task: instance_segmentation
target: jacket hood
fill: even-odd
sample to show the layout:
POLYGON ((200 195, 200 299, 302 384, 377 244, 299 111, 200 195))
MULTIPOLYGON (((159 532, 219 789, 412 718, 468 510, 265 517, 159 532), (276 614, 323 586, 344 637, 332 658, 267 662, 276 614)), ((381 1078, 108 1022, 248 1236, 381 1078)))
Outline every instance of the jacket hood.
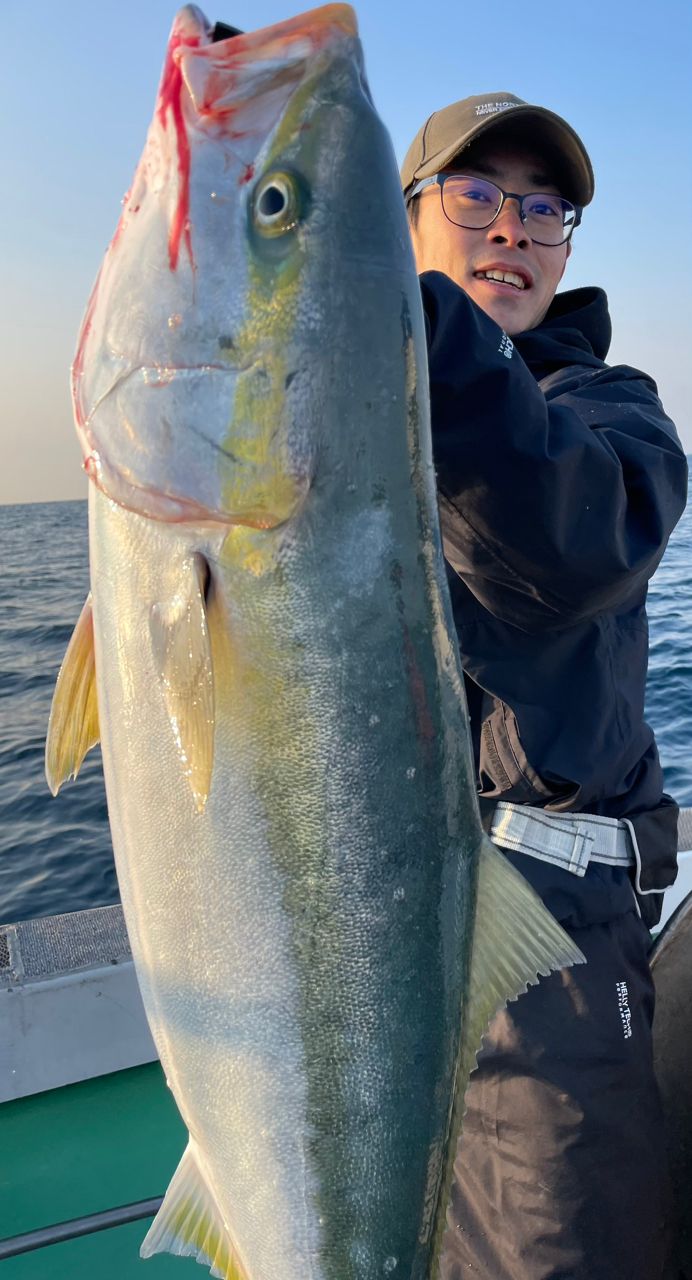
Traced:
POLYGON ((612 330, 606 293, 598 287, 584 287, 557 294, 542 322, 534 328, 517 335, 512 340, 538 380, 565 366, 583 365, 589 367, 602 367, 610 345, 612 330))

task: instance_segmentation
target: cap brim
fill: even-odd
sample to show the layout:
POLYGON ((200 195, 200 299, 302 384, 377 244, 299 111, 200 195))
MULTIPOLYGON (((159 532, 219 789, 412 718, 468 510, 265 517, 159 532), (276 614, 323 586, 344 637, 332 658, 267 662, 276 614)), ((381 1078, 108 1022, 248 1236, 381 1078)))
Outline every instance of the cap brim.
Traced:
POLYGON ((477 126, 452 144, 426 159, 425 163, 417 167, 412 181, 431 176, 445 167, 469 145, 490 132, 495 132, 520 138, 529 146, 547 144, 552 153, 551 159, 558 167, 562 194, 581 207, 588 205, 593 198, 595 182, 591 163, 578 135, 562 118, 544 108, 522 104, 478 122, 477 126))

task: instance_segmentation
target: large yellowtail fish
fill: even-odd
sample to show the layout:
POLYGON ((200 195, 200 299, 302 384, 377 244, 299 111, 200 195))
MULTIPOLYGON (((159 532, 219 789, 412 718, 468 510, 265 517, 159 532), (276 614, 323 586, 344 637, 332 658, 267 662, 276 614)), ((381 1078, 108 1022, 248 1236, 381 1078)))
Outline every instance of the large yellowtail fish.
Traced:
POLYGON ((186 6, 175 19, 149 138, 84 319, 73 373, 76 420, 89 476, 91 592, 58 679, 47 746, 47 778, 55 791, 100 736, 120 890, 144 1004, 166 1076, 189 1131, 189 1144, 141 1251, 191 1254, 227 1280, 419 1280, 436 1274, 467 1080, 489 1016, 543 973, 581 959, 574 946, 481 832, 466 711, 439 539, 429 427, 421 304, 392 147, 369 97, 352 10, 337 3, 253 35, 217 39, 199 9, 186 6))

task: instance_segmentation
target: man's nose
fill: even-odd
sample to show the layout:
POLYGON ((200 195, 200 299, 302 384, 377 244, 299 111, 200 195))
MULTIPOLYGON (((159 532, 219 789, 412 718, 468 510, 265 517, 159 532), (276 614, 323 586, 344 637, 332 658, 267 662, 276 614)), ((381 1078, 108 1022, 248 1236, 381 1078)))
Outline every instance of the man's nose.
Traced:
POLYGON ((491 242, 506 244, 511 247, 526 248, 530 245, 530 239, 521 220, 519 202, 512 198, 508 198, 504 203, 498 216, 488 229, 488 237, 491 242))

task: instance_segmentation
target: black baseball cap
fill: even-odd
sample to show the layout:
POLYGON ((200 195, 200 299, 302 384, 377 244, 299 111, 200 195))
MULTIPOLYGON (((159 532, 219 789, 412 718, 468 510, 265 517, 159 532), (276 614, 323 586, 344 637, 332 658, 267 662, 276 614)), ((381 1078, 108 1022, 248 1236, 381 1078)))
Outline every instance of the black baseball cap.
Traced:
POLYGON ((406 154, 401 170, 401 181, 405 192, 419 180, 439 172, 472 142, 492 131, 497 131, 505 139, 520 142, 542 151, 553 168, 562 194, 576 205, 583 207, 589 204, 594 195, 594 176, 589 156, 579 136, 565 120, 545 108, 530 104, 510 93, 495 93, 468 97, 432 114, 419 131, 406 154))

